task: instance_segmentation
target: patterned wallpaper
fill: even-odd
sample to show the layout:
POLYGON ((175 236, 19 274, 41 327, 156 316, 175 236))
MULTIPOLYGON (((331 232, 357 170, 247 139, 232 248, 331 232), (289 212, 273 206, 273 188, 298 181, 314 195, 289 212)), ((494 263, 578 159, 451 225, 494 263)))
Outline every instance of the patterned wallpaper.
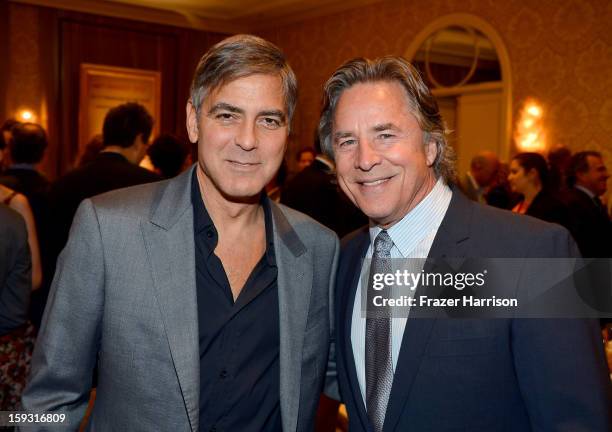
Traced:
POLYGON ((404 53, 412 40, 424 27, 439 17, 453 13, 468 13, 477 16, 494 27, 506 46, 511 61, 513 112, 515 122, 521 104, 528 98, 535 98, 543 105, 548 145, 563 144, 574 150, 590 148, 601 150, 612 169, 612 30, 612 1, 604 0, 411 0, 393 0, 335 15, 310 20, 260 33, 286 51, 298 77, 300 88, 300 97, 294 125, 295 139, 291 150, 311 144, 314 130, 318 120, 322 85, 336 67, 344 61, 355 56, 375 57, 388 54, 400 55, 404 53))
POLYGON ((8 84, 6 91, 5 109, 9 114, 21 108, 33 109, 38 112, 41 105, 42 81, 40 62, 41 58, 39 39, 39 18, 38 9, 30 7, 22 7, 11 4, 8 24, 9 30, 9 44, 10 48, 7 65, 8 73, 8 84))

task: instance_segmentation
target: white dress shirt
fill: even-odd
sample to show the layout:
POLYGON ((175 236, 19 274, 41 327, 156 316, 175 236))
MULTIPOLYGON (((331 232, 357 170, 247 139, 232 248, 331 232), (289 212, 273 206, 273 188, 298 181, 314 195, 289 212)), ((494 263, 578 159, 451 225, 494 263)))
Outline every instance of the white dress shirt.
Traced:
MULTIPOLYGON (((438 179, 437 183, 426 197, 397 223, 387 230, 394 244, 391 250, 391 258, 427 258, 437 232, 448 208, 452 196, 452 192, 442 179, 438 179)), ((353 307, 351 326, 351 340, 357 375, 362 396, 365 404, 366 391, 365 364, 365 343, 366 319, 361 306, 362 299, 361 282, 370 266, 364 265, 361 270, 353 307)), ((407 317, 392 317, 391 322, 391 336, 393 371, 395 373, 405 327, 407 321, 407 317)), ((383 229, 378 226, 371 226, 369 230, 370 238, 370 245, 366 254, 366 258, 372 259, 374 239, 383 229)))

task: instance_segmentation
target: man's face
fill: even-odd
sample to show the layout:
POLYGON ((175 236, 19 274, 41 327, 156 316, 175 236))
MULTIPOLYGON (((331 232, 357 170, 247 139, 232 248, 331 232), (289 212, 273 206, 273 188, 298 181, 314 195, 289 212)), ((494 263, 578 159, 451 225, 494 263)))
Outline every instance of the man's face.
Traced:
POLYGON ((307 151, 300 153, 300 157, 298 161, 298 170, 300 171, 311 165, 313 163, 315 156, 312 152, 307 151))
POLYGON ((199 118, 190 102, 187 106, 187 126, 190 142, 198 142, 198 167, 203 182, 210 185, 212 191, 218 193, 225 199, 232 201, 251 201, 258 196, 278 170, 284 155, 288 133, 288 122, 281 79, 275 75, 257 74, 239 78, 224 85, 208 94, 202 104, 199 118))
POLYGON ((358 207, 375 223, 385 228, 389 227, 400 220, 425 197, 434 186, 436 181, 432 165, 436 156, 435 144, 431 142, 424 146, 423 133, 415 117, 409 110, 409 102, 405 91, 398 82, 381 82, 357 84, 344 91, 338 101, 333 122, 332 136, 339 183, 341 187, 354 204, 358 207))
POLYGON ((587 171, 582 173, 577 173, 576 177, 578 184, 592 191, 595 195, 599 196, 605 193, 607 189, 607 183, 608 175, 606 167, 603 162, 602 158, 590 155, 586 157, 589 167, 587 171))

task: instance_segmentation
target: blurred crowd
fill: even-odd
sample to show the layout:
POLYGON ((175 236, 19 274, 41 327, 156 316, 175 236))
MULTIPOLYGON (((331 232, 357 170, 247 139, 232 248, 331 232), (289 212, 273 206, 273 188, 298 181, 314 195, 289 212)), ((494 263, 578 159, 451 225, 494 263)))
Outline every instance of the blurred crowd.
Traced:
POLYGON ((608 172, 602 156, 599 152, 587 150, 572 154, 570 150, 561 146, 553 148, 546 156, 533 152, 526 152, 515 154, 508 164, 501 162, 495 153, 488 151, 482 152, 472 159, 469 170, 461 180, 459 186, 470 199, 483 203, 565 226, 575 239, 583 257, 594 258, 612 256, 612 233, 606 195, 607 189, 608 172))

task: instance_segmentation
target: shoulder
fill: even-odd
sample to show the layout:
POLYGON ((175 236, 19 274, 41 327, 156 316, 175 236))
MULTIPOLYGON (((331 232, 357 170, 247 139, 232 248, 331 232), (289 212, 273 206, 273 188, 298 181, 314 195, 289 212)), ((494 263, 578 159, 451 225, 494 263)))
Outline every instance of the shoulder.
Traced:
POLYGON ((590 206, 591 201, 589 197, 583 192, 574 188, 569 188, 563 192, 563 193, 560 197, 562 202, 571 207, 574 208, 578 206, 583 206, 585 203, 590 206))
POLYGON ((96 210, 119 215, 128 216, 136 216, 141 217, 148 216, 153 206, 168 186, 171 180, 165 180, 156 182, 142 184, 114 190, 97 195, 90 199, 93 205, 96 210))
POLYGON ((543 221, 527 215, 520 215, 504 210, 476 203, 470 203, 473 207, 473 215, 471 223, 471 236, 475 240, 479 251, 487 251, 489 255, 496 253, 500 257, 518 255, 548 256, 557 254, 571 247, 571 236, 567 230, 560 225, 543 221))
POLYGON ((20 193, 16 193, 10 201, 9 207, 21 214, 24 218, 30 215, 31 211, 31 207, 28 200, 25 195, 20 193))

